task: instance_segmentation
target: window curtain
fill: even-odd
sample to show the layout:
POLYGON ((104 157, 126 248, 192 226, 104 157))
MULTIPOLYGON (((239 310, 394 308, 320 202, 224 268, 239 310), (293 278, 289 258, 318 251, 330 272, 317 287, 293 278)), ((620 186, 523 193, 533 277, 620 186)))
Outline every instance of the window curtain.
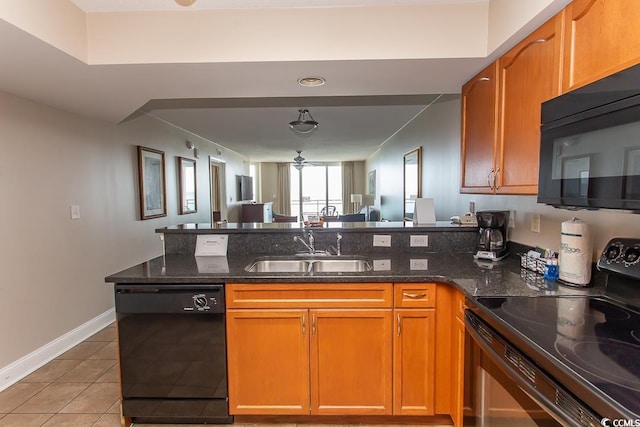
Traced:
POLYGON ((342 192, 343 208, 345 213, 349 212, 353 213, 353 205, 351 202, 351 196, 354 192, 354 162, 342 162, 342 192))
POLYGON ((291 188, 290 183, 290 163, 277 163, 277 186, 276 193, 277 197, 274 205, 273 212, 276 213, 289 216, 291 212, 290 208, 291 204, 290 197, 291 188))

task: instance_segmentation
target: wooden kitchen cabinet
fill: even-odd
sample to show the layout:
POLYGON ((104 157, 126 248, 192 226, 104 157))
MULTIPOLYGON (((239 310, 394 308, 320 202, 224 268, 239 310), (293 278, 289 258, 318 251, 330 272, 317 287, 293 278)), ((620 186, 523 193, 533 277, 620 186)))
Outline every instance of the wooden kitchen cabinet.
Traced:
POLYGON ((491 180, 495 171, 495 160, 497 128, 498 64, 497 60, 462 86, 462 110, 461 183, 461 193, 489 193, 493 192, 491 180))
POLYGON ((537 194, 541 113, 541 103, 560 94, 560 64, 562 53, 562 12, 538 28, 499 59, 498 137, 498 151, 493 190, 497 193, 514 194, 537 194))
POLYGON ((311 310, 311 415, 392 415, 392 347, 391 343, 392 315, 391 310, 311 310))
POLYGON ((464 409, 467 404, 468 399, 465 399, 465 392, 464 388, 465 382, 465 323, 464 319, 465 299, 464 295, 460 292, 455 292, 454 299, 454 315, 452 321, 452 365, 451 372, 452 396, 451 400, 452 404, 451 412, 451 416, 455 426, 463 426, 464 409))
POLYGON ((229 400, 230 413, 234 415, 390 415, 392 411, 392 283, 328 284, 226 284, 229 400))
POLYGON ((512 194, 537 194, 540 128, 540 103, 559 94, 560 86, 560 64, 562 53, 562 12, 542 25, 500 58, 464 85, 462 92, 462 162, 461 193, 512 194))
POLYGON ((309 374, 308 310, 229 310, 226 315, 227 325, 228 370, 229 382, 229 409, 231 414, 296 414, 301 415, 309 413, 309 374))
POLYGON ((563 79, 563 93, 589 83, 640 62, 640 6, 640 2, 625 0, 574 0, 565 8, 565 23, 563 79))
POLYGON ((398 415, 433 415, 435 411, 435 359, 436 335, 435 331, 436 319, 435 309, 436 303, 436 285, 432 283, 425 284, 409 283, 394 285, 394 313, 395 323, 393 345, 394 367, 393 371, 394 409, 393 414, 398 415))

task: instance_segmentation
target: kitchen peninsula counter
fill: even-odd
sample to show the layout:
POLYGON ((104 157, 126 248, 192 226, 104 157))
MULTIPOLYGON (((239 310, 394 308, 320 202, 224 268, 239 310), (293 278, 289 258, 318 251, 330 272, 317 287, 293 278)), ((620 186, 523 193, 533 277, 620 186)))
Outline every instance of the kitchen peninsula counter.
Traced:
POLYGON ((433 224, 415 225, 409 222, 375 222, 353 223, 326 222, 320 227, 309 228, 300 223, 260 223, 182 224, 155 230, 163 236, 165 254, 107 277, 105 282, 123 284, 131 283, 142 284, 248 283, 314 283, 431 282, 446 283, 460 290, 468 297, 481 297, 577 295, 592 296, 604 293, 606 276, 594 274, 591 287, 575 288, 548 281, 535 272, 521 268, 518 253, 527 250, 524 246, 510 242, 511 254, 506 259, 496 262, 474 260, 473 256, 478 228, 451 224, 443 220, 433 224), (364 257, 373 267, 371 271, 351 273, 249 273, 244 269, 257 258, 265 256, 290 256, 305 249, 301 244, 293 240, 294 236, 308 238, 309 231, 313 232, 317 250, 336 250, 337 234, 341 234, 341 257, 364 257), (223 234, 229 237, 227 257, 194 257, 197 235, 223 234), (391 236, 391 247, 373 246, 373 235, 391 236), (428 247, 413 247, 410 239, 416 235, 428 237, 428 247))

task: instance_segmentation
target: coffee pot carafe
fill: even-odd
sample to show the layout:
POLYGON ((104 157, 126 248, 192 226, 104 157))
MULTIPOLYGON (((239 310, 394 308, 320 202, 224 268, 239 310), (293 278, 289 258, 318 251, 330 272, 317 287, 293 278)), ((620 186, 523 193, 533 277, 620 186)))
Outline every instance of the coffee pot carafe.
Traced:
POLYGON ((476 215, 479 228, 476 252, 474 257, 478 259, 485 259, 495 261, 502 259, 508 255, 507 240, 507 228, 509 216, 509 211, 478 211, 476 215))

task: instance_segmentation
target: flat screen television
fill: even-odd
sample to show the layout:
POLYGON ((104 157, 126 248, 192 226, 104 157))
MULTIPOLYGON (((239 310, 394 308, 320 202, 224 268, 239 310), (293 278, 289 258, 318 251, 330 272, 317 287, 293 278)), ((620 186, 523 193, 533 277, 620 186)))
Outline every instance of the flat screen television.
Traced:
POLYGON ((237 175, 238 189, 238 199, 241 201, 251 201, 254 199, 253 190, 253 179, 251 176, 241 175, 237 175))

